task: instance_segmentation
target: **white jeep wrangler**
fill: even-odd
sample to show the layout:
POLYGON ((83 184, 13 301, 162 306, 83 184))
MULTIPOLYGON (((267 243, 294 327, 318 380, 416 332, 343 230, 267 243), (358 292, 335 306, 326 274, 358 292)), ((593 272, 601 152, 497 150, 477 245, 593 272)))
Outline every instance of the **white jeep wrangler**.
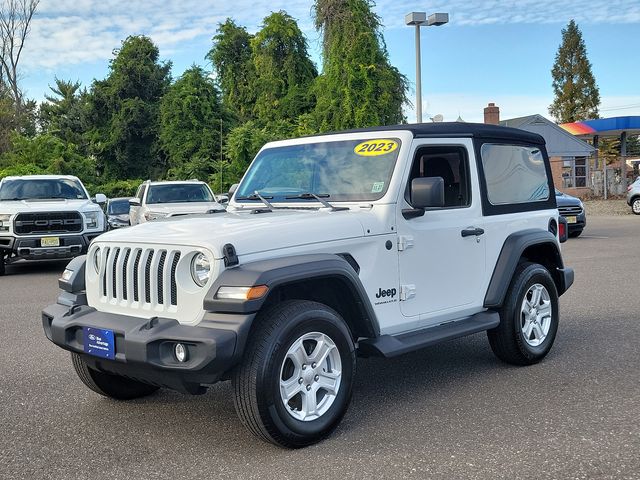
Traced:
POLYGON ((331 433, 345 413, 352 393, 357 354, 391 357, 458 337, 487 330, 490 346, 498 357, 511 364, 528 365, 543 360, 554 342, 559 320, 558 297, 573 284, 573 271, 563 265, 559 243, 566 238, 566 224, 558 215, 549 163, 543 138, 520 130, 464 123, 389 126, 268 143, 258 154, 235 191, 226 213, 145 224, 125 231, 111 231, 93 243, 86 257, 72 260, 59 282, 63 291, 57 302, 44 310, 42 320, 47 338, 72 353, 72 362, 82 382, 99 394, 123 400, 149 395, 161 387, 198 395, 216 381, 232 379, 237 413, 246 427, 260 438, 289 448, 310 445, 331 433))
POLYGON ((36 260, 69 259, 85 252, 91 240, 105 231, 105 217, 101 208, 97 203, 106 203, 106 197, 101 194, 96 195, 95 203, 91 201, 85 187, 77 177, 58 175, 31 175, 16 177, 5 177, 0 182, 0 275, 4 275, 6 264, 15 262, 21 259, 36 260))

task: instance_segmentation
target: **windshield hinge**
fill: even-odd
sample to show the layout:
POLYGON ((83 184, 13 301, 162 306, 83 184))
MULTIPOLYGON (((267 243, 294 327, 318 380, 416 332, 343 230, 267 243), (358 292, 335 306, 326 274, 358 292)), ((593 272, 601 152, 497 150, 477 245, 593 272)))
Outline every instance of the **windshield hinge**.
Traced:
POLYGON ((413 246, 413 237, 411 236, 402 236, 402 235, 398 237, 398 244, 397 242, 398 251, 403 251, 413 246))
POLYGON ((416 288, 414 284, 409 284, 407 285, 401 285, 400 288, 399 300, 401 301, 405 301, 409 299, 414 298, 416 294, 416 288))

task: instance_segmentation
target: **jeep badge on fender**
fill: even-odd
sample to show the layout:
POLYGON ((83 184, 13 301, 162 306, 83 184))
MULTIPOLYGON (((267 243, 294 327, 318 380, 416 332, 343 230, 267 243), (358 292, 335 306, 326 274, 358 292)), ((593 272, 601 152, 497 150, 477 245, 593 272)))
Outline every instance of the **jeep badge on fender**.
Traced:
POLYGON ((294 449, 320 441, 336 428, 348 408, 352 393, 357 355, 391 357, 453 338, 486 331, 491 348, 499 358, 511 364, 528 365, 542 361, 553 345, 560 317, 558 298, 573 284, 573 270, 564 266, 560 250, 559 219, 548 156, 542 136, 511 128, 467 123, 434 123, 373 128, 268 143, 261 149, 238 185, 232 188, 227 212, 148 223, 106 233, 92 243, 86 256, 73 260, 58 283, 63 290, 57 302, 45 308, 41 317, 46 337, 72 354, 72 363, 82 383, 98 394, 123 400, 139 398, 166 387, 186 394, 200 394, 217 381, 231 379, 236 413, 249 431, 261 439, 294 449))

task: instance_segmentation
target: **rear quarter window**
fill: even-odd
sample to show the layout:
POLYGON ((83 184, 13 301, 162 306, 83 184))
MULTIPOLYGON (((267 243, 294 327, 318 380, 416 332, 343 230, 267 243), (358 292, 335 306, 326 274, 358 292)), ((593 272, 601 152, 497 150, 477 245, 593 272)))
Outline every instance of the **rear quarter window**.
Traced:
POLYGON ((481 156, 484 173, 488 201, 493 205, 519 204, 546 201, 550 199, 549 181, 543 155, 539 147, 531 146, 526 146, 484 143, 481 148, 481 156))

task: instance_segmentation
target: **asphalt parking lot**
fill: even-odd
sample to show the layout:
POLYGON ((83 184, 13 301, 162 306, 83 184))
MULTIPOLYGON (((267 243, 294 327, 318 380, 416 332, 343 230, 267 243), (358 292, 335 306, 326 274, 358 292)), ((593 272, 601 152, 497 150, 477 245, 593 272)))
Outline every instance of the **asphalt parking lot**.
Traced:
POLYGON ((576 270, 576 283, 561 300, 561 322, 556 344, 542 364, 520 369, 502 364, 492 354, 483 333, 391 360, 360 358, 352 405, 334 436, 316 446, 292 452, 260 442, 246 432, 235 416, 229 383, 218 384, 203 396, 191 397, 167 391, 127 403, 105 399, 85 388, 75 376, 67 353, 45 340, 40 321, 40 309, 57 297, 57 279, 65 263, 14 265, 0 282, 0 478, 12 479, 259 478, 513 478, 603 479, 640 478, 640 217, 592 217, 582 237, 564 243, 565 262, 576 270))

